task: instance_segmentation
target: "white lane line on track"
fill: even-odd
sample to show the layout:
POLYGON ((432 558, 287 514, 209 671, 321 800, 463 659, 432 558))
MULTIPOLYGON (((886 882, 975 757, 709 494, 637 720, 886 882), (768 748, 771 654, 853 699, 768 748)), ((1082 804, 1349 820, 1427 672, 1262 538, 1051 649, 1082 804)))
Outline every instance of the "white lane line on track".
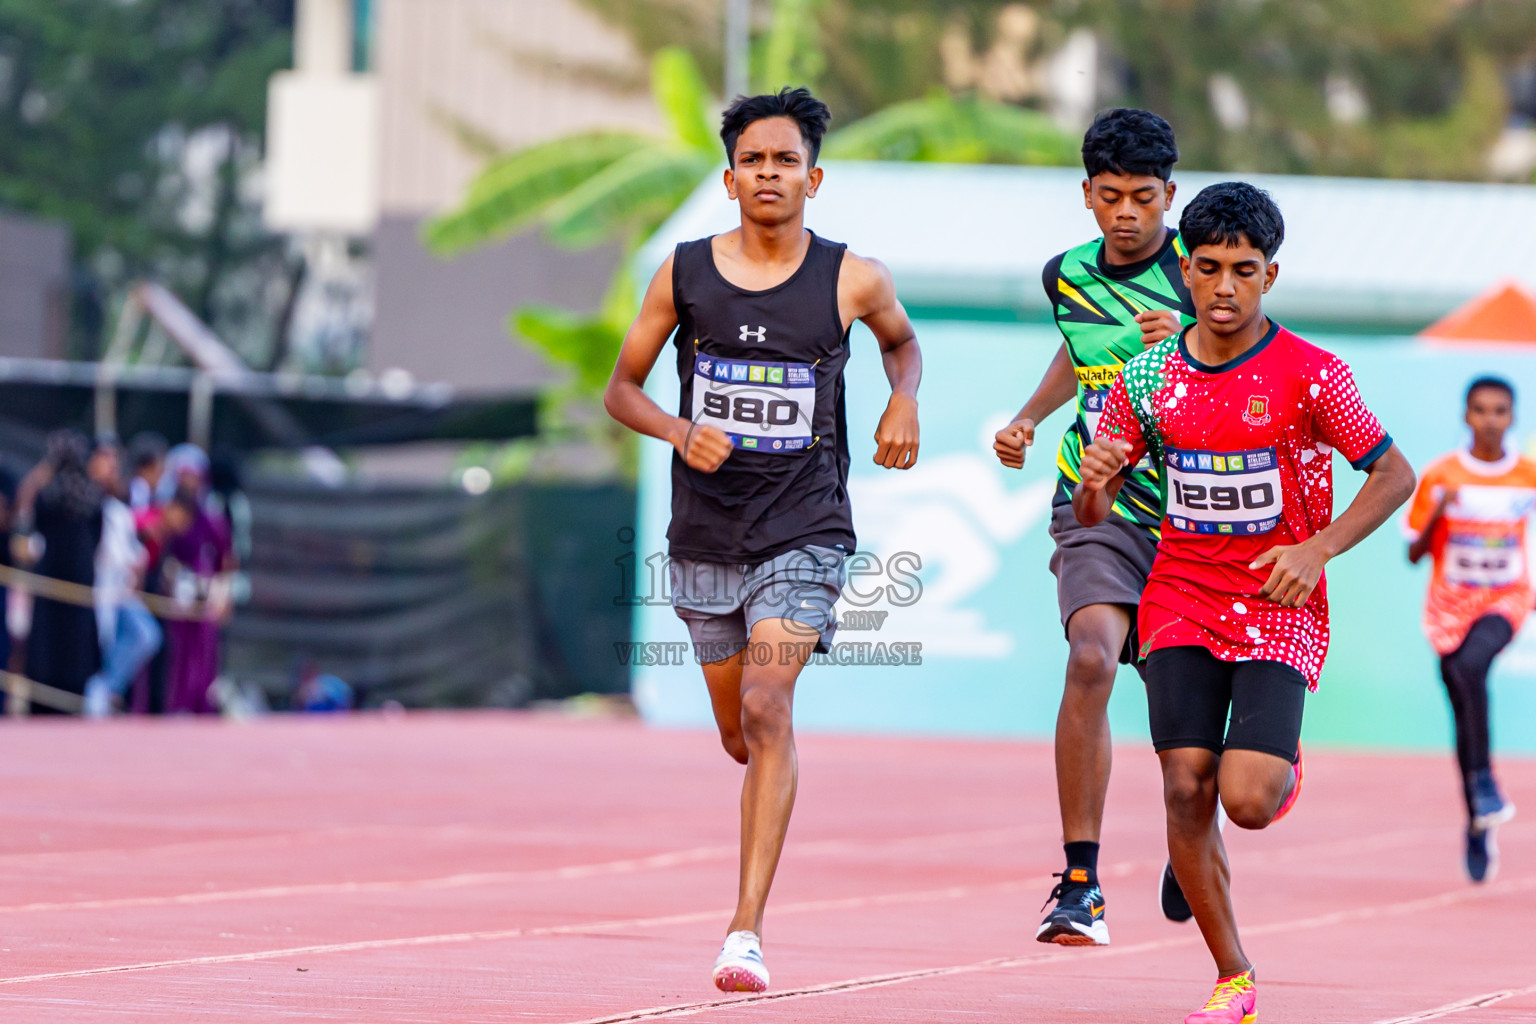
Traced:
MULTIPOLYGON (((578 924, 443 934, 291 947, 260 951, 118 965, 32 975, 0 977, 0 985, 5 985, 189 966, 260 961, 295 956, 525 938, 610 932, 726 920, 734 908, 718 908, 710 910, 656 917, 615 920, 578 924)), ((869 896, 806 901, 775 906, 775 914, 851 910, 960 898, 981 893, 1004 893, 1045 884, 1040 878, 977 886, 961 886, 869 896)))
POLYGON ((94 900, 0 906, 0 915, 42 911, 140 908, 152 906, 204 904, 240 900, 335 894, 377 893, 390 891, 450 889, 519 881, 556 881, 588 878, 603 875, 621 875, 737 856, 738 848, 721 846, 675 851, 645 857, 557 868, 504 872, 466 873, 422 879, 320 883, 194 892, 167 896, 127 897, 94 900))
MULTIPOLYGON (((160 896, 126 897, 0 905, 0 915, 65 910, 133 909, 154 906, 183 906, 246 900, 323 895, 449 889, 527 881, 559 881, 660 870, 688 864, 735 858, 740 851, 736 844, 671 851, 648 856, 582 865, 517 871, 464 873, 420 879, 325 882, 224 890, 207 890, 160 896)), ((1047 829, 1015 827, 1010 828, 921 835, 874 841, 841 839, 813 840, 796 846, 796 856, 818 855, 829 856, 938 850, 1031 838, 1047 829)))
POLYGON ((1408 1015, 1375 1022, 1375 1024, 1411 1024, 1438 1019, 1471 1010, 1490 1006, 1509 999, 1525 995, 1536 994, 1536 984, 1522 989, 1497 991, 1467 998, 1432 1009, 1408 1015))
MULTIPOLYGON (((738 854, 737 846, 718 846, 666 852, 643 857, 557 868, 499 872, 460 873, 429 878, 384 880, 368 882, 345 881, 198 891, 166 895, 67 901, 46 901, 0 906, 0 915, 56 911, 137 909, 154 906, 192 906, 244 900, 276 899, 297 896, 340 895, 458 888, 526 881, 556 881, 633 873, 730 858, 738 854)), ((1026 839, 1051 829, 1016 827, 912 836, 877 841, 840 839, 814 840, 795 846, 795 856, 912 852, 1026 839)), ((1440 829, 1414 828, 1357 838, 1286 847, 1238 855, 1245 868, 1319 856, 1364 852, 1440 834, 1440 829)), ((325 833, 330 837, 373 834, 372 828, 346 828, 325 833)), ((263 838, 286 839, 292 836, 263 838)))
MULTIPOLYGON (((629 1024, 634 1021, 690 1016, 704 1012, 766 1002, 813 997, 887 986, 925 979, 1016 968, 1059 959, 1059 952, 1004 958, 997 958, 966 964, 863 977, 776 992, 684 1004, 648 1008, 584 1020, 573 1024, 629 1024)), ((1245 935, 1284 932, 1342 922, 1414 913, 1449 905, 1536 888, 1536 875, 1503 885, 1471 890, 1463 888, 1425 898, 1279 922, 1243 929, 1245 935)), ((1099 958, 1129 955, 1200 943, 1199 934, 1173 939, 1157 940, 1126 946, 1090 950, 1089 955, 1099 958)), ((1422 1018, 1405 1018, 1412 1022, 1422 1018)))
MULTIPOLYGON (((0 986, 184 967, 253 962, 301 956, 566 935, 601 933, 717 921, 730 913, 728 908, 673 915, 565 925, 442 934, 315 945, 117 965, 0 978, 0 986)), ((1053 958, 1053 952, 866 978, 757 996, 653 1008, 598 1021, 619 1022, 650 1017, 686 1015, 722 1006, 892 984, 920 978, 1019 965, 1053 958)), ((775 907, 776 914, 864 909, 1034 889, 1050 880, 1034 878, 980 886, 960 886, 860 897, 804 901, 775 907)), ((1536 887, 1536 876, 1470 891, 1457 890, 1418 900, 1259 926, 1244 931, 1255 934, 1408 912, 1463 902, 1490 894, 1504 895, 1536 887)), ((1098 956, 1116 956, 1197 942, 1198 935, 1097 951, 1098 956)), ((1151 862, 1129 862, 1108 868, 1103 877, 1124 877, 1152 867, 1151 862)))

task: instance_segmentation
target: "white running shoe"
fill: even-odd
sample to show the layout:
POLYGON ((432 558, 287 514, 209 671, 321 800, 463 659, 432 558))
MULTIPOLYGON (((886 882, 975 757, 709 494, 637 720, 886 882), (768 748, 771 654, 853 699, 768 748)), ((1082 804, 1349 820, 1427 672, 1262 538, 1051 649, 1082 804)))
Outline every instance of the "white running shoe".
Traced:
POLYGON ((85 685, 82 704, 82 716, 89 719, 104 719, 111 716, 113 709, 113 692, 105 680, 93 676, 85 685))
POLYGON ((713 980, 718 989, 725 992, 764 992, 769 983, 769 973, 763 962, 759 937, 752 931, 742 930, 728 934, 713 968, 713 980))

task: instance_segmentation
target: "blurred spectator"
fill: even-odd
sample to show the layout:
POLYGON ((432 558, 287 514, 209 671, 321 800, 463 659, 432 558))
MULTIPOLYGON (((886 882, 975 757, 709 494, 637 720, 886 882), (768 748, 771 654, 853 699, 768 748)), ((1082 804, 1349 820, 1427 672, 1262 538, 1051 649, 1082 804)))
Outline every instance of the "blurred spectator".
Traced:
POLYGON ((128 460, 131 474, 128 486, 128 505, 135 510, 149 508, 154 502, 155 492, 164 470, 168 443, 160 434, 146 431, 135 436, 128 446, 128 460))
MULTIPOLYGON (((134 512, 138 536, 146 552, 141 589, 147 593, 166 594, 165 572, 170 541, 190 529, 195 511, 186 503, 173 502, 165 505, 151 504, 134 512)), ((160 655, 153 658, 133 682, 130 710, 140 714, 160 714, 166 710, 167 644, 163 643, 160 655)), ((169 633, 169 622, 156 618, 164 638, 169 633)))
POLYGON ((136 593, 149 555, 139 540, 134 514, 122 498, 126 490, 122 478, 120 452, 115 440, 99 441, 87 467, 92 478, 104 492, 102 535, 96 556, 96 612, 103 667, 86 682, 84 712, 87 717, 106 717, 126 692, 131 682, 160 649, 163 631, 136 593))
POLYGON ((298 667, 289 703, 290 710, 309 712, 333 712, 350 710, 354 704, 354 692, 351 686, 335 675, 320 672, 314 663, 305 658, 298 667))
POLYGON ((207 695, 219 669, 219 631, 231 608, 231 576, 236 566, 227 519, 209 508, 209 464, 206 454, 194 445, 185 444, 174 447, 167 455, 166 468, 158 489, 188 514, 188 528, 170 537, 167 546, 169 557, 164 570, 164 586, 175 601, 189 608, 203 600, 211 618, 197 621, 175 621, 168 623, 169 661, 166 708, 168 712, 186 711, 205 713, 213 711, 207 695))
MULTIPOLYGON (((0 565, 9 566, 13 564, 11 553, 11 535, 14 519, 14 503, 18 484, 13 474, 6 467, 0 466, 0 565)), ((8 588, 0 584, 0 671, 9 670, 12 645, 6 614, 9 600, 8 588)))
MULTIPOLYGON (((40 575, 86 586, 94 586, 96 551, 101 538, 104 494, 87 472, 88 441, 74 431, 58 431, 49 437, 46 455, 39 472, 28 474, 36 492, 23 485, 22 491, 36 494, 30 509, 31 529, 40 537, 44 549, 33 570, 40 575)), ((27 642, 26 674, 34 681, 82 695, 86 682, 100 665, 94 609, 37 596, 34 601, 32 623, 27 642)))

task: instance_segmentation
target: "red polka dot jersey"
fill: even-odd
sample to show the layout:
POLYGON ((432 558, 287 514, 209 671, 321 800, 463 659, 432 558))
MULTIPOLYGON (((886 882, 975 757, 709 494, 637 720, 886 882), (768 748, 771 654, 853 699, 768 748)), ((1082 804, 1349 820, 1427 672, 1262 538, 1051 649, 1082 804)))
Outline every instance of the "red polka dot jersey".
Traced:
POLYGON ((1250 569, 1250 562, 1272 547, 1300 543, 1330 524, 1333 513, 1332 455, 1336 449, 1357 469, 1365 469, 1390 448, 1392 441, 1362 400, 1347 363, 1272 322, 1264 338, 1246 353, 1218 367, 1201 364, 1191 356, 1181 333, 1128 361, 1105 404, 1096 437, 1130 442, 1132 465, 1145 453, 1164 467, 1165 498, 1162 536, 1137 615, 1143 657, 1159 648, 1200 645, 1225 661, 1269 660, 1295 666, 1315 690, 1328 646, 1329 624, 1325 578, 1301 608, 1286 608, 1258 596, 1272 568, 1250 569))

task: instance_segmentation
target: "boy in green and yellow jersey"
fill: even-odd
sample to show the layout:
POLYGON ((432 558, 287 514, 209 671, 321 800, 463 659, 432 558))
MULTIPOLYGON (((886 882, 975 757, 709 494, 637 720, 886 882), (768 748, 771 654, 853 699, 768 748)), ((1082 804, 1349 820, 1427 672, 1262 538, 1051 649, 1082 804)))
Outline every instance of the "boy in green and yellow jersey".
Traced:
MULTIPOLYGON (((1175 231, 1163 223, 1176 189, 1170 177, 1178 155, 1172 130, 1163 118, 1144 110, 1114 109, 1099 115, 1083 141, 1085 206, 1094 214, 1102 235, 1055 257, 1044 268, 1043 283, 1064 342, 1036 389, 1014 420, 996 435, 995 450, 1003 466, 1021 469, 1037 423, 1075 397, 1077 415, 1061 441, 1051 531, 1056 547, 1050 566, 1057 578, 1060 613, 1070 648, 1065 687, 1056 725, 1055 761, 1067 867, 1051 897, 1057 903, 1036 932, 1040 941, 1072 945, 1109 944, 1103 897, 1097 878, 1098 843, 1111 763, 1107 705, 1119 662, 1137 664, 1136 609, 1157 547, 1163 487, 1158 468, 1145 460, 1131 470, 1106 521, 1092 528, 1079 525, 1070 507, 1083 449, 1091 444, 1104 401, 1126 361, 1193 321, 1193 311, 1178 261, 1184 253, 1175 231)), ((1165 871, 1162 897, 1165 914, 1177 921, 1190 915, 1170 871, 1165 871)))

